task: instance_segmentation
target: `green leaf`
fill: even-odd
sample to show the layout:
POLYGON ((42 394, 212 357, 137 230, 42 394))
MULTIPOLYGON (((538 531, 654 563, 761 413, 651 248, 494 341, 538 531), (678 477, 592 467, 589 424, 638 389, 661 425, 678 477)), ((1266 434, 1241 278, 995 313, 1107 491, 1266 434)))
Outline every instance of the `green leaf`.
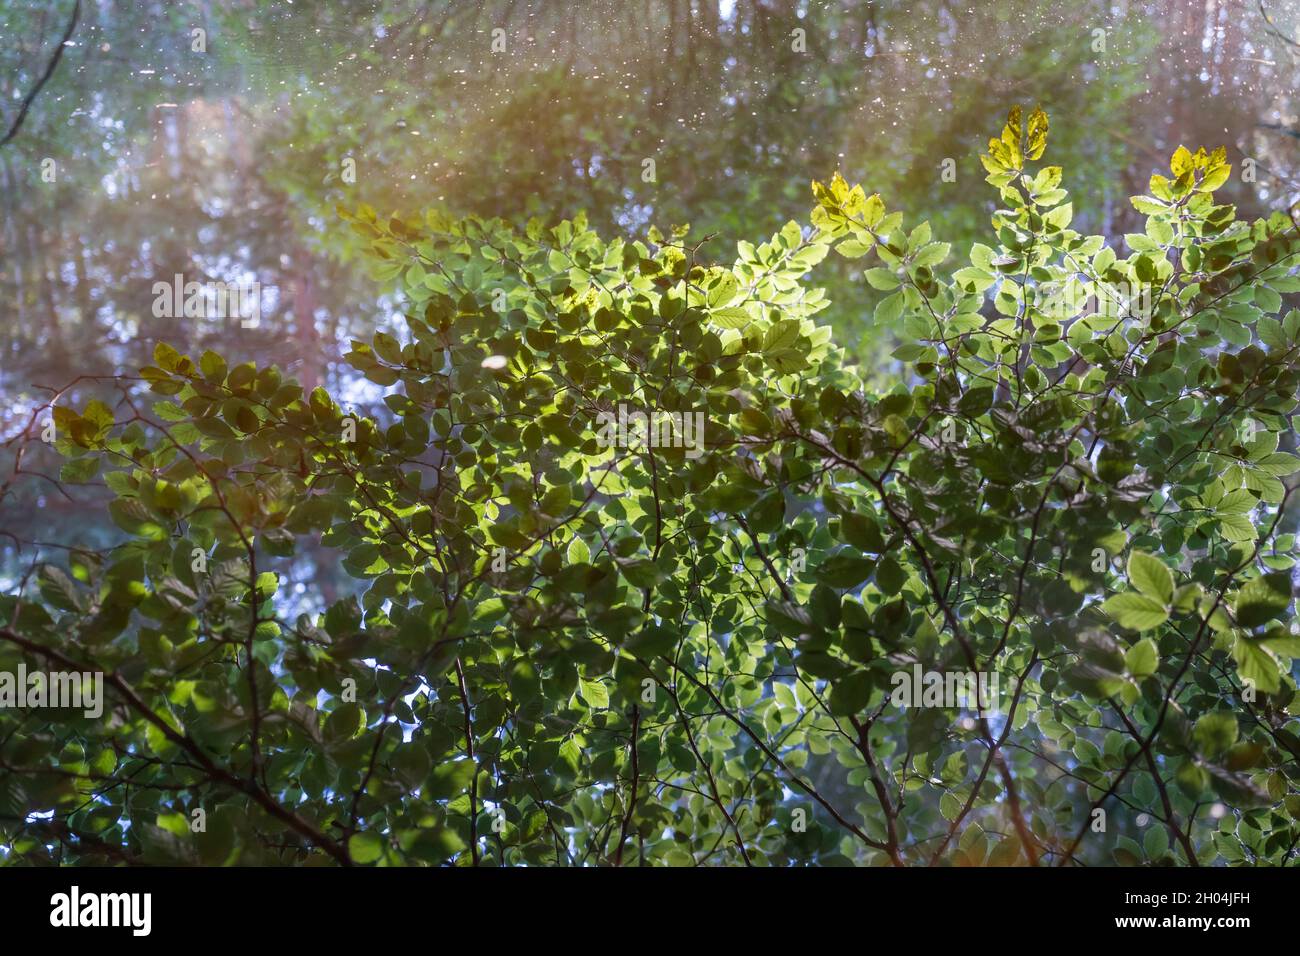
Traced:
POLYGON ((937 264, 942 261, 948 256, 950 249, 950 244, 946 242, 933 242, 920 249, 914 257, 912 263, 913 267, 929 267, 937 264))
POLYGON ((342 742, 356 737, 365 727, 365 712, 356 702, 343 702, 329 713, 324 725, 323 734, 326 740, 334 742, 342 742))
POLYGON ((1134 630, 1149 630, 1160 626, 1168 619, 1169 613, 1163 604, 1136 592, 1125 592, 1111 597, 1102 605, 1102 609, 1122 626, 1134 630))
MULTIPOLYGON (((766 620, 784 636, 797 638, 813 630, 811 613, 809 609, 788 601, 771 599, 766 604, 766 620)), ((828 585, 817 585, 824 588, 828 585)))
POLYGON ((1165 564, 1158 559, 1143 551, 1133 551, 1128 559, 1127 572, 1130 582, 1143 594, 1166 606, 1171 603, 1174 589, 1173 577, 1165 564))
POLYGON ((844 516, 841 521, 841 529, 845 540, 859 550, 866 552, 878 554, 884 550, 885 540, 876 521, 865 514, 853 512, 844 516))
POLYGON ((1198 765, 1190 760, 1186 760, 1181 765, 1175 775, 1176 782, 1181 790, 1188 796, 1194 799, 1200 796, 1209 783, 1208 774, 1198 765))
POLYGON ((1217 515, 1220 531, 1224 538, 1233 542, 1252 542, 1256 540, 1258 535, 1254 524, 1248 517, 1239 514, 1217 515))
POLYGON ((1213 758, 1228 750, 1238 739, 1239 730, 1236 715, 1222 711, 1202 715, 1196 722, 1193 729, 1193 740, 1199 753, 1207 757, 1213 758))
POLYGON ((1130 838, 1121 836, 1117 838, 1115 847, 1112 851, 1112 855, 1119 866, 1137 866, 1143 862, 1144 854, 1142 847, 1130 838))
POLYGON ((994 389, 990 386, 975 386, 963 394, 959 402, 959 408, 962 414, 971 418, 975 418, 987 412, 993 403, 994 389))
POLYGON ((352 835, 348 842, 348 849, 352 859, 355 863, 366 864, 375 862, 382 857, 384 849, 384 843, 381 835, 371 831, 364 831, 352 835))
POLYGON ((1237 622, 1241 627, 1251 628, 1261 625, 1278 616, 1290 605, 1292 597, 1290 573, 1279 571, 1266 574, 1248 581, 1238 592, 1234 604, 1234 614, 1237 622))
POLYGON ((200 368, 206 379, 214 384, 221 384, 226 377, 227 365, 226 361, 222 356, 208 349, 200 356, 200 368))
POLYGON ((905 299, 901 291, 889 296, 877 305, 874 316, 875 321, 877 325, 888 326, 895 322, 902 313, 905 299))
POLYGON ((567 559, 570 564, 580 564, 590 562, 590 551, 588 546, 584 540, 576 536, 570 542, 567 549, 567 559))
POLYGON ((886 595, 897 595, 909 578, 909 574, 892 555, 883 559, 877 568, 875 578, 876 583, 886 595))
POLYGON ((581 678, 578 684, 581 697, 592 709, 604 709, 609 707, 609 696, 606 688, 600 681, 589 681, 581 678))
POLYGON ((183 358, 177 350, 165 342, 157 342, 153 352, 154 360, 159 368, 169 372, 177 371, 181 364, 183 358))
POLYGON ((574 773, 580 772, 581 748, 576 739, 572 736, 565 739, 559 748, 559 754, 574 773))
POLYGON ((1294 658, 1300 658, 1300 634, 1292 633, 1283 627, 1279 626, 1270 629, 1263 638, 1258 641, 1260 645, 1271 651, 1294 658))
POLYGON ((101 464, 101 458, 89 456, 87 457, 66 462, 60 467, 60 481, 75 484, 90 482, 98 472, 101 464))
POLYGON ((1129 673, 1135 677, 1140 679, 1150 676, 1155 673, 1159 665, 1159 653, 1155 641, 1150 638, 1144 638, 1129 648, 1125 656, 1126 667, 1129 673))
POLYGON ((1123 693, 1126 687, 1132 686, 1123 676, 1091 661, 1080 661, 1063 670, 1062 676, 1069 685, 1092 697, 1105 698, 1123 693))
POLYGON ((724 329, 738 329, 743 328, 750 324, 752 318, 746 308, 739 306, 731 306, 712 310, 709 312, 710 319, 713 323, 724 329))
POLYGON ((866 271, 864 275, 868 282, 873 288, 883 291, 891 291, 898 288, 900 281, 893 270, 881 267, 876 267, 866 271))
POLYGON ((817 579, 834 588, 855 588, 869 578, 875 566, 874 560, 849 554, 841 553, 829 557, 818 566, 816 573, 817 579))
POLYGON ((859 258, 869 252, 874 244, 870 241, 862 241, 855 238, 848 238, 838 244, 835 248, 838 253, 846 258, 853 259, 859 258))
POLYGON ((1267 648, 1241 634, 1236 640, 1233 646, 1233 655, 1238 667, 1238 674, 1243 683, 1253 687, 1256 691, 1267 694, 1275 694, 1281 689, 1280 670, 1277 661, 1267 648))
POLYGON ((834 682, 830 695, 829 706, 831 713, 842 716, 848 716, 860 712, 868 703, 874 688, 870 673, 866 671, 857 671, 834 682))
POLYGON ((1143 847, 1148 857, 1154 860, 1161 858, 1167 853, 1170 843, 1168 831, 1164 825, 1153 821, 1149 826, 1143 838, 1143 847))

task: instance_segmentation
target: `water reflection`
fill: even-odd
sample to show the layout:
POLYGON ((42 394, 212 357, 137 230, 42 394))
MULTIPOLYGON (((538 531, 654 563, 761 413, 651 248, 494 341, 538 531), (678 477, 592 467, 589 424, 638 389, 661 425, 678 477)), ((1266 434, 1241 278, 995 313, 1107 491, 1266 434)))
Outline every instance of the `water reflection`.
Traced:
MULTIPOLYGON (((992 210, 975 154, 994 118, 1015 102, 1042 102, 1054 115, 1052 148, 1076 197, 1079 228, 1120 236, 1138 221, 1126 201, 1178 144, 1226 144, 1234 161, 1251 157, 1260 175, 1228 188, 1247 216, 1297 198, 1295 0, 1257 7, 1237 2, 1044 4, 1020 0, 965 6, 937 0, 904 3, 666 0, 639 2, 231 2, 206 4, 86 2, 63 58, 14 140, 0 150, 4 218, 0 238, 0 429, 9 437, 47 387, 144 365, 158 340, 193 353, 217 345, 235 361, 276 362, 310 388, 322 384, 361 404, 377 397, 338 363, 350 340, 397 321, 396 306, 359 266, 333 208, 365 201, 384 211, 444 203, 456 211, 521 218, 587 209, 597 229, 630 232, 687 221, 726 259, 738 238, 759 239, 807 212, 807 182, 839 167, 963 248, 992 210), (259 323, 154 311, 154 283, 178 275, 199 283, 257 283, 264 292, 259 323), (945 159, 958 178, 942 181, 945 159)), ((0 121, 5 125, 47 65, 73 5, 67 2, 0 1, 0 121)), ((844 345, 869 364, 882 362, 888 331, 871 328, 872 295, 848 262, 827 262, 825 279, 835 305, 826 314, 844 345)), ((4 531, 35 539, 32 521, 110 537, 84 510, 32 487, 29 509, 4 504, 4 531)))

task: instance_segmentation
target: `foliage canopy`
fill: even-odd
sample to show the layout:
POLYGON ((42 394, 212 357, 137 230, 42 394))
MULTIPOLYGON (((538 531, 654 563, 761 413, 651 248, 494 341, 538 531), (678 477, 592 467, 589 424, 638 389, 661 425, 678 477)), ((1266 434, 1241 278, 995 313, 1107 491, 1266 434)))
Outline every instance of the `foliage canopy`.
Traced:
POLYGON ((125 541, 108 555, 71 549, 66 566, 42 565, 32 592, 0 599, 0 666, 106 672, 107 711, 96 721, 70 711, 0 710, 0 827, 8 861, 429 864, 1000 864, 1284 862, 1299 838, 1292 595, 1294 438, 1300 311, 1288 309, 1300 239, 1286 215, 1246 223, 1213 197, 1230 172, 1223 153, 1180 149, 1135 205, 1147 222, 1121 252, 1075 230, 1060 167, 1043 165, 1048 117, 1015 109, 983 160, 999 202, 989 238, 955 266, 951 246, 841 177, 813 185, 811 225, 791 224, 722 265, 684 228, 643 241, 601 240, 581 218, 519 231, 498 220, 344 214, 368 244, 376 275, 402 287, 408 334, 353 342, 346 360, 386 393, 388 422, 355 416, 322 389, 307 393, 276 370, 157 347, 155 365, 118 382, 120 401, 54 409, 65 482, 105 482, 125 541), (828 302, 806 277, 830 253, 861 261, 885 319, 903 328, 904 380, 875 395, 815 318, 828 302), (317 533, 365 590, 318 613, 295 613, 274 569, 317 533), (620 410, 704 415, 703 446, 600 441, 597 423, 620 410), (997 700, 899 708, 891 691, 913 671, 993 675, 997 700))

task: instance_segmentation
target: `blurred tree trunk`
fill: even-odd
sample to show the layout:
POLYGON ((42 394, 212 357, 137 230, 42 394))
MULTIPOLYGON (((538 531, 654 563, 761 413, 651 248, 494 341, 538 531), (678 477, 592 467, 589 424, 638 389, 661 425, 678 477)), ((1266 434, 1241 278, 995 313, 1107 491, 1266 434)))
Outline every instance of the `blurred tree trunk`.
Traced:
MULTIPOLYGON (((46 358, 55 361, 67 355, 66 341, 59 315, 53 287, 55 279, 51 277, 48 251, 39 231, 29 225, 27 232, 30 261, 38 265, 35 277, 38 285, 42 312, 42 325, 48 330, 51 352, 46 358)), ((57 266, 55 272, 57 277, 57 266)))
POLYGON ((297 247, 292 256, 290 284, 292 300, 294 335, 301 364, 299 379, 306 393, 323 383, 319 334, 315 322, 315 299, 311 275, 313 259, 303 247, 297 247))

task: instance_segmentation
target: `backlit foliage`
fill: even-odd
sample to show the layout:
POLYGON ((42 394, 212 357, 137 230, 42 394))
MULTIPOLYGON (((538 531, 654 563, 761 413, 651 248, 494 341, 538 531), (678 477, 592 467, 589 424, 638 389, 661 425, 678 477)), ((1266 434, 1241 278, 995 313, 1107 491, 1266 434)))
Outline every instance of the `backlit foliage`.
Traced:
POLYGON ((110 710, 98 721, 74 713, 0 710, 0 830, 7 860, 563 865, 1283 863, 1299 839, 1292 594, 1298 313, 1297 230, 1286 214, 1244 223, 1213 197, 1230 172, 1223 153, 1180 149, 1135 205, 1147 222, 1120 250, 1074 230, 1061 166, 1043 165, 1048 117, 1015 110, 983 159, 998 203, 987 241, 962 254, 858 185, 814 183, 811 219, 731 253, 685 230, 605 242, 580 219, 516 231, 501 221, 344 213, 369 246, 375 276, 401 287, 406 330, 353 343, 346 360, 386 393, 384 421, 359 417, 320 388, 307 395, 278 371, 160 348, 141 380, 120 380, 118 402, 55 408, 65 483, 106 481, 123 545, 40 568, 37 590, 1 600, 0 665, 105 671, 110 710), (831 251, 856 261, 883 298, 875 318, 903 329, 898 384, 876 395, 816 320, 827 301, 808 276, 831 251), (291 614, 276 571, 317 534, 365 588, 320 614, 291 614), (996 673, 1000 710, 893 705, 892 675, 922 670, 996 673), (621 405, 632 411, 704 413, 704 448, 603 446, 596 423, 621 405), (206 809, 206 833, 189 830, 194 809, 206 809))

